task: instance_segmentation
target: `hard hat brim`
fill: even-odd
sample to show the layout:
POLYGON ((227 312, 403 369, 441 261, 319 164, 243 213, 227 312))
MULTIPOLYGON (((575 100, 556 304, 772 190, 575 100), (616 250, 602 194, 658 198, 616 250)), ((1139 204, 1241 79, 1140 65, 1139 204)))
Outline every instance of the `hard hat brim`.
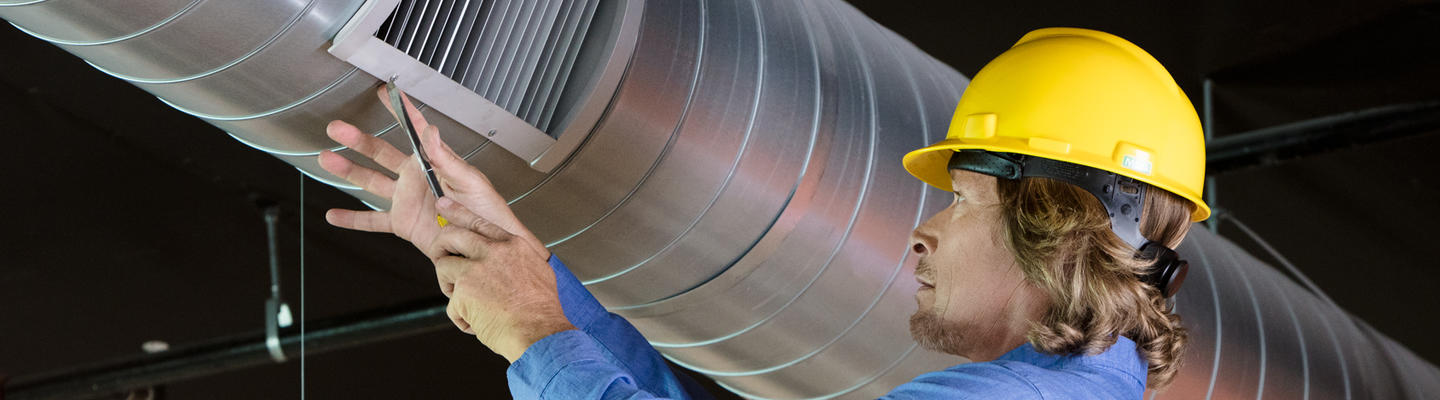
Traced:
MULTIPOLYGON (((1061 159, 1052 155, 1032 153, 1017 149, 995 149, 982 144, 967 143, 959 139, 949 139, 907 153, 902 160, 904 168, 913 176, 930 185, 945 191, 952 191, 948 167, 948 162, 953 153, 960 150, 974 149, 1024 154, 1108 170, 1106 165, 1093 165, 1082 160, 1061 159)), ((1191 202, 1195 207, 1191 217, 1191 222, 1199 222, 1208 218, 1212 211, 1204 202, 1199 193, 1192 193, 1181 190, 1176 186, 1160 182, 1147 176, 1116 171, 1122 174, 1175 194, 1191 202)))

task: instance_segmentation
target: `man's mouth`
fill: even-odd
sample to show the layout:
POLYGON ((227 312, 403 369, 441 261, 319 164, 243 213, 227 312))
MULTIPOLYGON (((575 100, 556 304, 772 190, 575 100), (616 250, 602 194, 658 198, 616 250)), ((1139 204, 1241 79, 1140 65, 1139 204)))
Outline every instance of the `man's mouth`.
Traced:
POLYGON ((921 289, 933 289, 934 287, 933 283, 926 279, 917 276, 916 281, 921 285, 921 289))
POLYGON ((934 281, 931 275, 933 272, 932 267, 923 259, 918 261, 914 276, 917 282, 921 285, 920 290, 930 289, 934 289, 934 281))

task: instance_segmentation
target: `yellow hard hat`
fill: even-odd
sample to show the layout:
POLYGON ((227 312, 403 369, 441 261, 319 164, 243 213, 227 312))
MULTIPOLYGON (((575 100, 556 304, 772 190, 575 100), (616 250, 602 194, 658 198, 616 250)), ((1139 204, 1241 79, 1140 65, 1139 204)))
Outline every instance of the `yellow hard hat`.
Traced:
POLYGON ((1201 197, 1206 159, 1202 128, 1192 104, 1162 65, 1139 47, 1119 37, 1099 31, 1074 28, 1047 28, 1030 32, 979 71, 961 97, 945 140, 909 153, 902 158, 905 169, 925 183, 951 191, 947 162, 956 151, 970 149, 1035 156, 1096 168, 1132 178, 1173 193, 1196 204, 1191 221, 1203 221, 1211 212, 1201 197))

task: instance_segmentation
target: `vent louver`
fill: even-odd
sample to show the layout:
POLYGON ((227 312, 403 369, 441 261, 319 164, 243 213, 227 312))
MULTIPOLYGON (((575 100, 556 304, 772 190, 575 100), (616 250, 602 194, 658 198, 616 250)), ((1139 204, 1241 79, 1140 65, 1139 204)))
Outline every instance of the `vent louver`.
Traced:
POLYGON ((548 172, 562 163, 584 142, 615 96, 635 48, 646 0, 366 0, 336 35, 328 52, 383 81, 391 80, 409 95, 471 130, 455 134, 478 134, 528 163, 535 171, 548 172))
POLYGON ((600 0, 402 0, 374 35, 380 39, 543 131, 555 135, 555 111, 600 0))

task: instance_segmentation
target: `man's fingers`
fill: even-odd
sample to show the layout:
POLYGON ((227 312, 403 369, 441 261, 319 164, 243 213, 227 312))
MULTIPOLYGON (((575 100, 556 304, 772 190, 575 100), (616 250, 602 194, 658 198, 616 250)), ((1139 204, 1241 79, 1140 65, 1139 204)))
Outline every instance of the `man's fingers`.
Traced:
POLYGON ((462 276, 464 272, 470 265, 468 259, 460 256, 444 256, 435 260, 435 265, 437 278, 446 296, 450 296, 453 291, 455 283, 462 276))
POLYGON ((327 125, 326 132, 331 139, 375 161, 383 167, 393 172, 398 172, 408 156, 389 143, 385 141, 362 132, 357 128, 343 121, 336 120, 327 125))
POLYGON ((479 190, 494 190, 490 186, 488 178, 480 171, 469 164, 449 147, 442 139, 437 128, 431 127, 425 131, 422 137, 424 148, 438 176, 447 183, 453 185, 458 189, 467 192, 473 192, 479 190))
POLYGON ((332 225, 343 228, 370 232, 391 233, 392 229, 390 223, 390 218, 386 213, 375 211, 360 211, 340 209, 332 209, 327 211, 326 216, 326 220, 332 225))
POLYGON ((444 295, 448 298, 453 296, 453 293, 456 285, 452 282, 448 282, 438 281, 440 287, 443 295, 444 295))
POLYGON ((468 322, 464 319, 462 311, 463 306, 461 302, 452 299, 447 305, 446 312, 454 325, 463 332, 467 334, 473 335, 475 334, 468 322))
POLYGON ((395 181, 387 176, 368 168, 357 165, 344 157, 329 151, 322 151, 319 156, 320 165, 326 170, 344 179, 349 182, 359 186, 368 192, 387 199, 393 197, 395 185, 395 181))
POLYGON ((437 200, 436 206, 440 213, 453 225, 462 227, 478 234, 489 240, 496 241, 506 240, 514 235, 486 219, 476 214, 465 207, 447 197, 437 200))
MULTIPOLYGON (((418 109, 410 100, 406 94, 402 90, 401 98, 407 113, 410 115, 412 125, 418 130, 417 134, 426 130, 429 125, 425 118, 418 109)), ((377 93, 385 107, 395 117, 398 122, 399 116, 395 114, 394 108, 392 103, 386 86, 381 85, 377 93)))
POLYGON ((446 256, 453 255, 479 260, 484 259, 488 253, 488 239, 477 233, 468 230, 462 226, 451 224, 443 228, 438 236, 433 240, 427 253, 438 260, 446 256))

